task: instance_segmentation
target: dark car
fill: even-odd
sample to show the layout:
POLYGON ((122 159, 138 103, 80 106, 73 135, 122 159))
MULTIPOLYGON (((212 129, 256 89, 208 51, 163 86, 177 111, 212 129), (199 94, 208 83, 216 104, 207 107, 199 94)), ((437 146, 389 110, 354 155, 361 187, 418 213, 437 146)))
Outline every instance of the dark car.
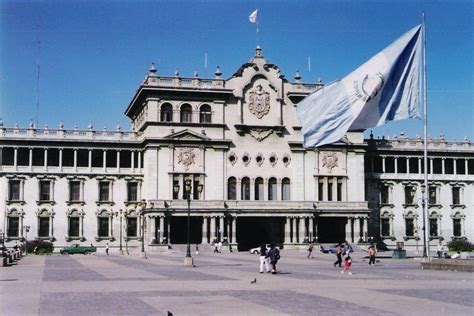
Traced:
POLYGON ((329 253, 334 254, 336 253, 336 249, 338 245, 336 244, 337 245, 326 247, 325 248, 322 244, 320 247, 320 251, 324 253, 329 253))

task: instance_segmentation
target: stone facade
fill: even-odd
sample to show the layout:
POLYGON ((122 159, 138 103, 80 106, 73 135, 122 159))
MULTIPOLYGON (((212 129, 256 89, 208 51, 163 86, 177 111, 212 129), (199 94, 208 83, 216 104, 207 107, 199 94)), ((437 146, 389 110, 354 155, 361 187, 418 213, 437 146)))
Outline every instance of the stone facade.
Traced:
MULTIPOLYGON (((0 220, 8 241, 38 238, 51 240, 59 247, 75 242, 118 245, 121 241, 132 247, 140 246, 141 240, 149 250, 186 242, 188 211, 190 215, 190 239, 193 244, 212 244, 219 239, 242 250, 264 242, 275 242, 289 248, 302 246, 309 241, 331 243, 342 241, 363 242, 384 232, 382 239, 388 243, 403 241, 410 245, 418 241, 420 208, 415 201, 408 205, 401 203, 408 182, 418 191, 423 177, 419 170, 414 174, 375 168, 381 156, 407 156, 419 158, 422 153, 419 140, 398 139, 392 141, 364 140, 361 132, 349 133, 341 142, 316 149, 304 149, 295 105, 310 93, 322 87, 322 83, 302 84, 298 73, 293 83, 288 82, 275 65, 268 63, 258 47, 254 57, 227 80, 222 79, 219 67, 213 79, 200 79, 197 73, 191 78, 158 76, 153 65, 124 113, 133 121, 133 132, 124 132, 118 127, 116 131, 94 131, 91 125, 87 130, 39 129, 32 125, 26 129, 1 127, 0 204, 5 213, 0 220), (385 185, 390 186, 390 201, 379 202, 380 192, 385 185), (403 234, 407 222, 403 219, 412 217, 415 221, 407 223, 418 230, 409 236, 403 234), (26 226, 31 228, 27 237, 26 226)), ((439 219, 437 238, 473 238, 472 214, 473 146, 466 142, 461 144, 446 143, 436 148, 436 155, 443 159, 464 159, 464 174, 442 174, 433 178, 439 191, 439 203, 430 207, 430 215, 439 219), (446 193, 453 187, 460 187, 462 203, 450 206, 446 193), (461 236, 456 236, 460 224, 461 236)))

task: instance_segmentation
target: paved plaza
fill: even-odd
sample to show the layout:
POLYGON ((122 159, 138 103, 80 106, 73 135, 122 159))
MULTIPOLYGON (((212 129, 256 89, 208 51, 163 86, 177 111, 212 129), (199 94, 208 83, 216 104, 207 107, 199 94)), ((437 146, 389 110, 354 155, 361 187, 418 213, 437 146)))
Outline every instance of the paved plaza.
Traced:
POLYGON ((340 269, 332 267, 335 255, 316 253, 313 259, 306 259, 306 252, 288 251, 282 250, 278 274, 258 274, 259 256, 247 252, 214 254, 208 251, 194 256, 195 268, 183 267, 184 252, 172 251, 164 253, 148 253, 148 259, 140 259, 138 253, 120 257, 113 249, 108 257, 103 252, 96 255, 52 256, 26 256, 14 266, 1 268, 0 280, 1 292, 1 315, 167 315, 168 311, 175 315, 443 315, 472 315, 474 311, 474 277, 473 273, 421 270, 416 259, 399 260, 383 258, 375 266, 369 267, 363 252, 355 252, 351 275, 341 274, 340 269), (256 278, 257 283, 250 284, 256 278))

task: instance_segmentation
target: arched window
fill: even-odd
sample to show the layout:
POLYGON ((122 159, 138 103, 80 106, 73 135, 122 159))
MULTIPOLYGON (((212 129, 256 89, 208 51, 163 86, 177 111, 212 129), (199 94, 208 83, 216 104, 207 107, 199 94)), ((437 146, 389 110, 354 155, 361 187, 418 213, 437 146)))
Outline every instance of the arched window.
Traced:
POLYGON ((282 200, 290 200, 290 179, 288 178, 283 178, 282 183, 282 200))
POLYGON ((455 212, 457 213, 453 216, 452 215, 453 225, 453 236, 456 237, 461 237, 464 235, 463 232, 462 221, 463 217, 459 212, 455 212))
POLYGON ((277 182, 276 178, 270 178, 268 184, 268 199, 271 200, 277 200, 277 182))
POLYGON ((160 121, 163 122, 172 122, 173 120, 173 114, 172 105, 169 103, 165 103, 161 106, 160 121))
POLYGON ((408 213, 405 217, 405 236, 410 237, 416 236, 415 235, 415 217, 413 213, 412 212, 408 212, 408 213))
POLYGON ((80 231, 80 219, 81 219, 78 211, 76 210, 72 210, 68 215, 68 237, 71 238, 79 238, 81 234, 80 231))
POLYGON ((263 200, 264 198, 264 187, 263 178, 260 177, 255 180, 255 200, 263 200))
POLYGON ((212 122, 211 107, 207 104, 205 104, 200 107, 200 123, 210 123, 212 122))
POLYGON ((45 209, 38 214, 38 237, 48 238, 53 236, 50 236, 51 220, 51 214, 45 209))
POLYGON ((7 236, 10 237, 20 237, 20 215, 18 211, 14 209, 15 210, 11 210, 8 214, 7 227, 7 236))
POLYGON ((429 218, 429 234, 432 238, 433 237, 439 236, 439 229, 438 224, 439 216, 436 212, 432 212, 429 218))
POLYGON ((136 212, 132 211, 130 211, 127 216, 126 219, 126 225, 127 229, 126 230, 126 234, 127 238, 139 237, 138 236, 138 215, 136 212))
POLYGON ((241 199, 244 200, 250 200, 250 180, 248 177, 244 177, 242 180, 241 185, 241 199))
POLYGON ((231 177, 228 179, 227 188, 227 199, 230 200, 236 200, 236 179, 235 177, 231 177))
POLYGON ((192 109, 191 105, 187 104, 185 104, 181 106, 180 113, 180 122, 187 123, 192 122, 192 109))
POLYGON ((383 237, 387 237, 391 236, 391 218, 389 213, 388 212, 384 212, 381 216, 381 236, 383 237))
POLYGON ((105 210, 104 210, 98 214, 98 237, 101 238, 108 238, 110 235, 109 225, 110 217, 109 213, 105 210))

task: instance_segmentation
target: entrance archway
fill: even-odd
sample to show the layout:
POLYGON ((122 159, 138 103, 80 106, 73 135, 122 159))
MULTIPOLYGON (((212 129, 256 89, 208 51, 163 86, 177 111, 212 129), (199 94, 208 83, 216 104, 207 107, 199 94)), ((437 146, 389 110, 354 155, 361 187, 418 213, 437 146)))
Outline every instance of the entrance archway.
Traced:
POLYGON ((320 217, 317 224, 318 226, 318 243, 335 243, 342 242, 346 239, 345 232, 345 227, 347 222, 347 218, 343 217, 320 217))
POLYGON ((284 240, 284 217, 237 217, 237 233, 238 251, 245 251, 258 246, 263 243, 275 243, 281 247, 284 240))
MULTIPOLYGON (((187 244, 187 216, 172 216, 170 224, 171 225, 170 234, 170 244, 187 244)), ((200 215, 199 217, 191 216, 190 219, 190 244, 200 244, 202 240, 202 233, 203 219, 200 215)))

